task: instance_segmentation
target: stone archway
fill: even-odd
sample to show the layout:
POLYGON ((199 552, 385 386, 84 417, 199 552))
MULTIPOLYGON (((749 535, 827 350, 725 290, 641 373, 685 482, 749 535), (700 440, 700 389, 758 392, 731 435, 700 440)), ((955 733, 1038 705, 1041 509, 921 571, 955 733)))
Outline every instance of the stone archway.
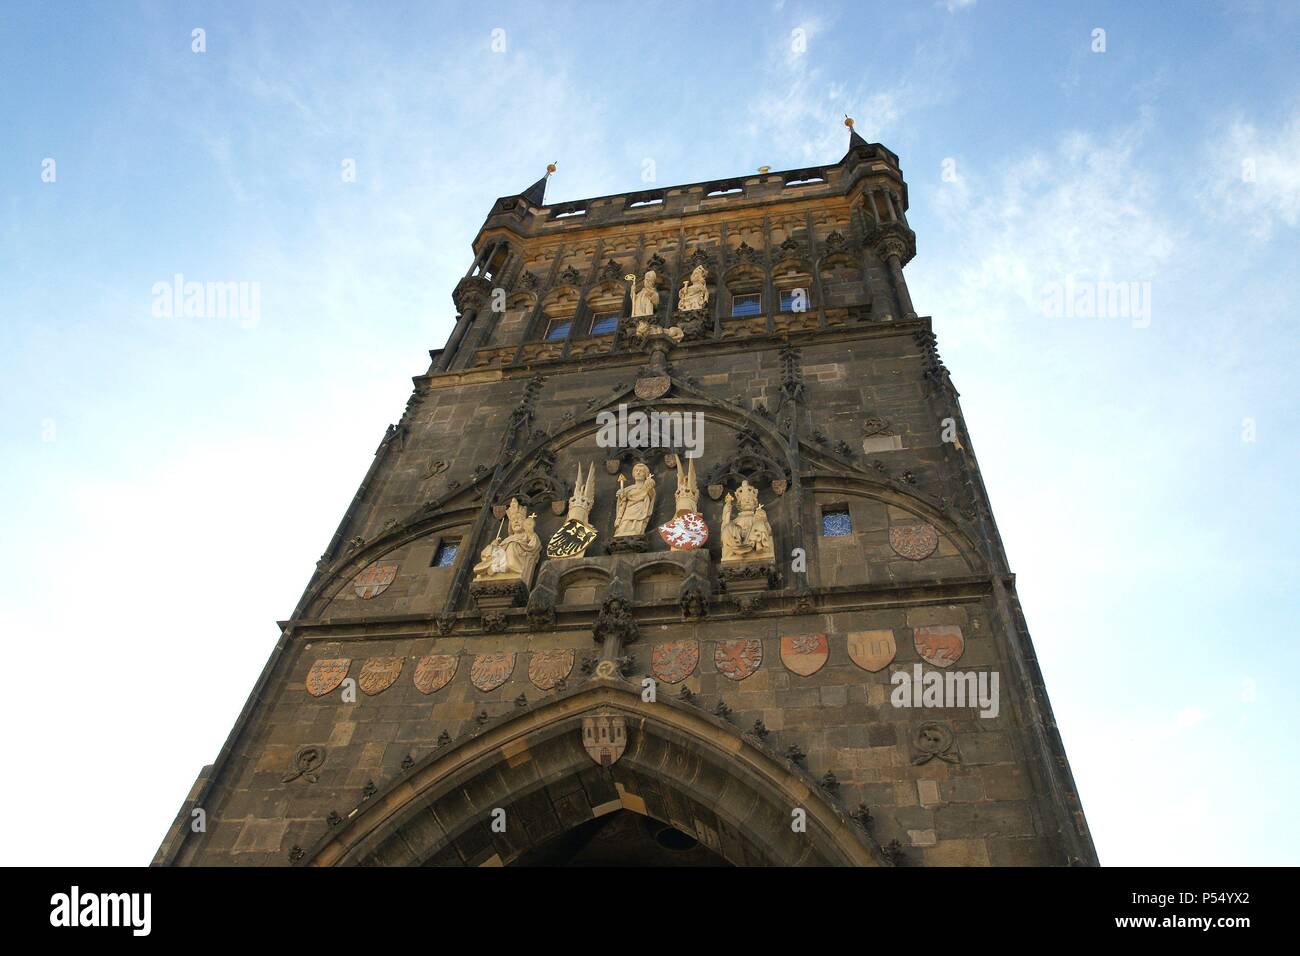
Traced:
POLYGON ((827 799, 807 775, 721 719, 677 699, 645 703, 631 685, 615 679, 595 679, 529 709, 488 724, 469 737, 436 751, 372 798, 306 854, 304 865, 505 865, 529 859, 558 836, 606 815, 629 811, 681 832, 733 865, 881 865, 879 850, 843 810, 827 799), (600 767, 583 745, 583 721, 595 717, 621 719, 626 729, 626 747, 611 765, 600 767), (796 809, 804 810, 806 830, 798 833, 790 826, 796 809), (494 818, 505 822, 502 833, 492 827, 494 818))

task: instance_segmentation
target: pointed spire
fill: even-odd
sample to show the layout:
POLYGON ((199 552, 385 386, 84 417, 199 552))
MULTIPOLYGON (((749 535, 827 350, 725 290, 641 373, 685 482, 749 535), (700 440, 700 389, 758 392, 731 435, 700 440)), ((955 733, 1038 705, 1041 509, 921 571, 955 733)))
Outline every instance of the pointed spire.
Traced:
POLYGON ((585 496, 590 500, 594 502, 595 492, 595 475, 596 475, 594 462, 591 462, 585 490, 585 496))
POLYGON ((521 194, 522 197, 535 206, 545 206, 545 192, 547 181, 552 173, 556 171, 556 163, 552 162, 547 166, 545 175, 521 194))
POLYGON ((850 132, 849 151, 860 146, 865 146, 870 145, 854 130, 854 119, 845 114, 844 125, 849 128, 850 132))

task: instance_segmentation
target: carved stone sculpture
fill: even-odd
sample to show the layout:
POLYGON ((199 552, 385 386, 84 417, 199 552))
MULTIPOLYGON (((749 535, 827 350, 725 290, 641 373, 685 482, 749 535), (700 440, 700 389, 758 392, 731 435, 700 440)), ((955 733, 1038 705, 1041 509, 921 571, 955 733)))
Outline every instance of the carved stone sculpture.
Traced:
POLYGON ((632 469, 633 483, 629 486, 625 485, 626 479, 619 475, 619 489, 616 495, 616 510, 614 528, 614 538, 639 538, 643 536, 653 515, 656 498, 655 480, 644 463, 638 463, 632 469))
POLYGON ((728 492, 724 502, 721 527, 722 563, 772 562, 775 558, 772 530, 764 509, 758 500, 758 492, 747 481, 743 481, 734 496, 728 492), (733 503, 737 511, 733 518, 733 503))
POLYGON ((531 515, 516 499, 512 499, 508 508, 505 523, 507 528, 499 529, 497 537, 481 551, 481 561, 473 567, 475 582, 519 580, 526 586, 530 581, 541 552, 541 542, 535 531, 536 515, 531 515), (503 529, 509 531, 505 537, 500 536, 503 529))
POLYGON ((677 486, 675 492, 676 509, 674 518, 659 528, 659 534, 673 551, 691 550, 702 547, 708 541, 708 529, 703 516, 698 510, 699 490, 694 458, 687 458, 683 466, 680 458, 677 470, 677 486))
POLYGON ((546 549, 547 557, 554 559, 581 557, 597 536, 597 531, 589 522, 589 515, 595 500, 595 467, 592 463, 585 481, 579 464, 573 494, 568 501, 568 514, 565 522, 549 540, 546 549))
POLYGON ((687 467, 684 469, 679 466, 677 470, 677 484, 675 492, 676 515, 681 515, 698 512, 699 489, 694 458, 686 457, 687 467))
POLYGON ((677 326, 664 327, 642 320, 637 323, 635 331, 635 337, 642 342, 658 337, 666 336, 675 344, 680 344, 686 335, 681 328, 677 326))
POLYGON ((707 273, 703 265, 697 265, 692 271, 689 278, 683 281, 678 300, 678 310, 684 312, 701 310, 706 307, 709 295, 707 285, 707 273))
POLYGON ((656 287, 657 281, 656 272, 652 269, 645 272, 640 290, 636 288, 635 278, 633 276, 632 317, 653 316, 657 310, 660 297, 656 287))

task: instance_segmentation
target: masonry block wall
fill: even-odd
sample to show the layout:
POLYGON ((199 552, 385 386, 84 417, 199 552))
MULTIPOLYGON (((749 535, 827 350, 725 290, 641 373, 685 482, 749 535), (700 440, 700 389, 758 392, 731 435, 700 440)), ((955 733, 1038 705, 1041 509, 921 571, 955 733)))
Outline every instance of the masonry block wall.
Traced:
POLYGON ((446 348, 434 352, 399 421, 390 427, 220 756, 200 776, 157 853, 156 864, 278 865, 342 862, 469 865, 508 863, 571 827, 620 807, 663 820, 735 863, 874 862, 901 865, 1088 865, 1097 862, 958 403, 927 318, 916 316, 901 271, 915 249, 897 156, 854 135, 847 156, 830 166, 545 206, 544 183, 497 202, 475 242, 475 262, 454 293, 459 319, 446 348), (680 561, 652 531, 647 554, 608 554, 618 473, 646 462, 659 488, 653 527, 670 519, 682 448, 606 446, 598 417, 619 408, 700 416, 700 509, 711 531, 705 561, 680 561), (475 602, 471 571, 512 499, 526 503, 543 544, 561 526, 578 467, 598 471, 591 523, 601 534, 582 559, 534 577, 528 599, 490 610, 475 602), (724 576, 717 535, 724 496, 743 478, 758 488, 775 536, 776 572, 756 588, 724 576), (894 673, 998 675, 996 716, 975 706, 894 706, 894 673), (661 302, 652 322, 685 328, 684 340, 657 358, 638 336, 625 275, 657 271, 661 302), (595 713, 627 716, 626 752, 606 767, 583 754, 579 718, 595 713), (679 314, 676 290, 698 264, 707 270, 711 298, 703 313, 679 314), (789 831, 789 808, 815 804, 815 832, 802 845, 789 831), (496 833, 489 814, 501 806, 517 825, 496 833), (648 676, 662 702, 638 703, 648 676), (615 675, 596 669, 618 647, 615 675), (595 638, 618 627, 616 646, 595 638))

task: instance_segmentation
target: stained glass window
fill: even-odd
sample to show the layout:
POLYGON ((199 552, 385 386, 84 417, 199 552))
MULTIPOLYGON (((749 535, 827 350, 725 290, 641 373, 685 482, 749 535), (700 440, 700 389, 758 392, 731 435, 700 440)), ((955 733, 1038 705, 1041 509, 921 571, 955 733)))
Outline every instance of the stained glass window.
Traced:
POLYGON ((434 556, 432 567, 450 567, 454 562, 458 551, 459 541, 444 541, 439 544, 434 556))
POLYGON ((851 519, 847 507, 839 506, 822 510, 822 536, 845 536, 852 533, 851 519))
POLYGON ((810 310, 811 306, 810 297, 806 289, 795 289, 780 291, 780 309, 781 313, 802 312, 810 310))
POLYGON ((761 315, 761 294, 755 293, 733 296, 732 317, 761 315))

